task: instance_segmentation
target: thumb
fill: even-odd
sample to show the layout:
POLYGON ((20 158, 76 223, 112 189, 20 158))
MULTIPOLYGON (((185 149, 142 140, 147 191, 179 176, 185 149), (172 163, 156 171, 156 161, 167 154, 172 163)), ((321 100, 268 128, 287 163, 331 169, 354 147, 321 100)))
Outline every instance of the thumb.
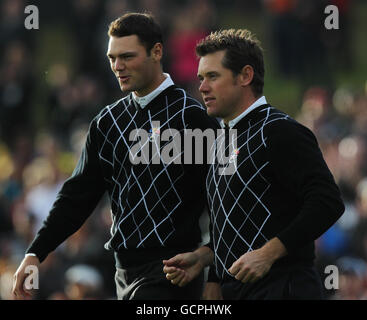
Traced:
POLYGON ((232 275, 238 274, 237 273, 239 268, 239 264, 238 261, 235 261, 232 265, 228 270, 232 275))
POLYGON ((167 260, 163 260, 163 264, 165 264, 167 266, 178 266, 182 261, 181 255, 179 255, 181 254, 177 255, 167 260))

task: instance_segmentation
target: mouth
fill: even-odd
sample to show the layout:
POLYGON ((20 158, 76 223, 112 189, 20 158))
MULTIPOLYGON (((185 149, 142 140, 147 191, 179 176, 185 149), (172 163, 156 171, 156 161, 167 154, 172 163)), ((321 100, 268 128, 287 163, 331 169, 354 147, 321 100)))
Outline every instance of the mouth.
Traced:
POLYGON ((130 76, 117 76, 118 78, 121 82, 125 82, 130 79, 130 76))
POLYGON ((204 100, 205 105, 209 106, 207 105, 209 104, 216 99, 212 97, 205 97, 204 100))

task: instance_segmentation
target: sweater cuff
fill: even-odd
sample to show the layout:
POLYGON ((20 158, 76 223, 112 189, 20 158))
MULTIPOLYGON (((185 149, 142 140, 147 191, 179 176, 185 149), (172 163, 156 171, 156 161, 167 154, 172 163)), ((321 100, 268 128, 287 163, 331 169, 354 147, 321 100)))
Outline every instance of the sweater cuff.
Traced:
POLYGON ((214 252, 212 242, 208 242, 208 243, 202 245, 208 247, 214 252))
POLYGON ((39 259, 40 263, 44 261, 46 258, 48 254, 43 254, 39 252, 39 251, 35 249, 33 244, 31 244, 28 248, 25 253, 25 256, 29 255, 33 255, 37 257, 39 259))
POLYGON ((219 283, 220 281, 220 280, 217 275, 216 272, 215 267, 214 265, 210 265, 207 278, 207 282, 214 282, 219 283))

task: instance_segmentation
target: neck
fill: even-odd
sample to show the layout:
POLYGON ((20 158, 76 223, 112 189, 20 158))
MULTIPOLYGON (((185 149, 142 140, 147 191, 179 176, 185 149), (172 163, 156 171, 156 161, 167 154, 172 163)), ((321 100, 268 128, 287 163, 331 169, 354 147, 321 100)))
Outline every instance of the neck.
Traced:
POLYGON ((138 91, 134 91, 135 95, 139 97, 143 97, 154 91, 156 89, 163 83, 166 78, 162 71, 160 71, 152 82, 149 87, 138 91))
POLYGON ((242 99, 242 102, 235 108, 231 114, 224 118, 223 117, 223 122, 226 124, 230 123, 228 122, 236 118, 240 115, 252 105, 258 98, 256 98, 251 94, 244 99, 242 99))

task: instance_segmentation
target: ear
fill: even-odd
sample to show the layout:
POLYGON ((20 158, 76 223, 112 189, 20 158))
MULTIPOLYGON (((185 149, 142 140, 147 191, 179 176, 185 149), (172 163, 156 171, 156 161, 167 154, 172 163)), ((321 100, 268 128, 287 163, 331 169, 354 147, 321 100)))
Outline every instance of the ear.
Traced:
POLYGON ((251 65, 245 65, 242 69, 240 74, 239 75, 240 84, 244 87, 250 85, 251 81, 252 82, 254 75, 254 71, 251 65))
POLYGON ((159 43, 159 42, 155 44, 151 50, 151 57, 152 57, 154 61, 158 62, 162 59, 163 51, 163 47, 162 43, 159 43))

